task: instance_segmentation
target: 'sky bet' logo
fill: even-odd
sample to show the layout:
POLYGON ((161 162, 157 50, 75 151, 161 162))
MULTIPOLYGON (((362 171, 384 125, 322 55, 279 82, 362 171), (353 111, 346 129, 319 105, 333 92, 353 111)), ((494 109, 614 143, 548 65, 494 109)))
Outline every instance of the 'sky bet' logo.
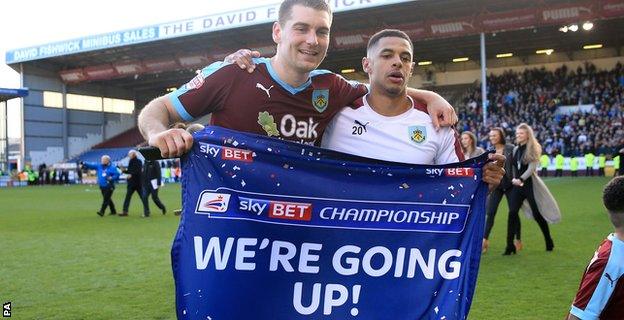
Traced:
POLYGON ((215 159, 221 153, 221 159, 226 160, 233 160, 245 162, 253 162, 253 152, 248 150, 226 147, 221 147, 208 144, 200 142, 200 152, 211 156, 215 159))
POLYGON ((455 177, 472 177, 474 174, 474 168, 465 167, 467 168, 436 168, 426 169, 426 175, 440 176, 455 177))
POLYGON ((258 215, 266 214, 267 217, 277 219, 295 220, 304 221, 310 221, 312 217, 312 204, 308 203, 303 203, 289 202, 270 200, 239 197, 239 210, 249 212, 258 215))

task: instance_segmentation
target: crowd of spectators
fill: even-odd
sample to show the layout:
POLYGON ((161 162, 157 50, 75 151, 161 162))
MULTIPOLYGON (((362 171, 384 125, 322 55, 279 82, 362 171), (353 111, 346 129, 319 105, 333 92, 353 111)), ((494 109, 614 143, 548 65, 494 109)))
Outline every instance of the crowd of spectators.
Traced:
POLYGON ((471 131, 477 135, 479 145, 485 148, 490 148, 488 134, 490 128, 496 126, 504 128, 508 137, 513 137, 515 127, 524 121, 534 128, 538 141, 542 144, 544 152, 550 155, 579 156, 591 152, 597 155, 614 156, 624 145, 624 69, 620 62, 612 70, 606 71, 598 70, 592 63, 585 63, 584 67, 579 67, 575 70, 569 70, 565 65, 553 72, 545 69, 528 69, 520 73, 508 71, 501 75, 491 75, 487 78, 488 90, 488 125, 483 127, 480 87, 475 88, 466 94, 462 105, 458 107, 459 118, 458 131, 471 131), (583 106, 587 109, 565 114, 556 112, 560 106, 583 106))
MULTIPOLYGON (((37 170, 33 169, 30 164, 26 164, 23 170, 19 172, 15 171, 11 174, 13 180, 26 182, 30 185, 46 185, 83 183, 82 178, 86 171, 78 164, 74 167, 63 166, 57 167, 53 165, 49 166, 44 163, 39 165, 37 170)), ((179 158, 170 160, 159 160, 163 183, 169 183, 180 182, 181 176, 181 166, 179 158)), ((91 184, 94 180, 89 180, 91 184)))

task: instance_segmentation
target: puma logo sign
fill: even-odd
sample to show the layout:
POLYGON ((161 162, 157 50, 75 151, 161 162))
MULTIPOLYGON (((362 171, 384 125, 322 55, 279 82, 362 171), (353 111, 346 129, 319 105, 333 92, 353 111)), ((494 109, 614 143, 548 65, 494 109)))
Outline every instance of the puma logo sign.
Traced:
POLYGON ((364 132, 367 132, 366 126, 371 122, 366 122, 366 124, 362 124, 360 121, 356 120, 354 120, 355 123, 363 128, 364 132))
POLYGON ((363 135, 363 133, 367 132, 366 126, 371 122, 366 122, 366 124, 362 124, 360 121, 356 120, 354 120, 355 125, 352 128, 352 135, 359 135, 359 136, 363 135))
POLYGON ((269 92, 273 87, 273 85, 271 85, 268 89, 264 87, 261 83, 257 83, 256 86, 256 88, 258 88, 262 90, 267 94, 268 98, 272 97, 270 96, 270 92, 269 92))
POLYGON ((611 287, 613 287, 615 282, 620 278, 612 279, 611 276, 607 273, 605 273, 605 277, 609 280, 611 287))

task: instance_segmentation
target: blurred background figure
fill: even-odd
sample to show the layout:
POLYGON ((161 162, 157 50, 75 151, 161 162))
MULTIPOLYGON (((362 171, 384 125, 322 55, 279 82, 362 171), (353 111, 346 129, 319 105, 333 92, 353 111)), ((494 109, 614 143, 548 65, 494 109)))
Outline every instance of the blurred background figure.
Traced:
POLYGON ((588 152, 587 154, 586 152, 584 156, 586 168, 586 172, 585 176, 594 176, 594 172, 593 165, 594 167, 595 156, 592 152, 588 152))
POLYGON ((556 169, 555 173, 555 177, 562 177, 563 175, 563 171, 565 160, 564 156, 558 151, 560 150, 556 150, 555 153, 556 153, 555 160, 555 169, 556 169))
POLYGON ((477 146, 477 138, 472 132, 466 131, 461 134, 460 142, 464 156, 465 160, 476 157, 484 153, 486 151, 482 148, 477 146))
MULTIPOLYGON (((512 171, 511 162, 514 145, 506 142, 505 134, 503 129, 499 127, 493 127, 489 133, 489 140, 497 154, 501 154, 506 157, 505 170, 506 172, 499 185, 488 194, 486 209, 486 224, 483 242, 482 251, 483 253, 487 252, 489 245, 489 236, 493 227, 498 207, 504 194, 506 196, 508 207, 510 202, 510 194, 512 187, 511 181, 512 177, 512 171)), ((518 220, 517 230, 515 234, 518 241, 520 240, 520 223, 518 220)))
POLYGON ((47 167, 45 163, 43 163, 39 165, 38 170, 38 183, 39 185, 43 185, 46 184, 46 177, 47 167))
POLYGON ((158 190, 162 183, 162 176, 161 169, 160 165, 158 161, 152 161, 146 159, 144 166, 143 175, 143 196, 146 210, 145 211, 143 217, 149 217, 150 213, 148 198, 151 194, 153 201, 156 205, 162 212, 163 215, 166 214, 166 208, 159 198, 158 194, 158 190))
POLYGON ((178 159, 176 159, 173 164, 173 170, 174 182, 178 183, 179 181, 180 183, 181 173, 180 160, 178 159))
POLYGON ((144 214, 149 214, 149 210, 147 200, 143 195, 142 184, 142 174, 143 166, 141 160, 137 158, 136 150, 130 150, 128 153, 129 160, 128 167, 124 171, 127 175, 127 190, 123 206, 123 212, 118 216, 128 216, 128 211, 132 195, 136 192, 143 204, 144 210, 144 214))
POLYGON ((572 177, 576 177, 578 176, 579 158, 574 156, 570 158, 570 169, 571 175, 572 177))
POLYGON ((622 162, 624 158, 624 147, 617 152, 616 159, 614 159, 614 168, 616 169, 615 174, 620 176, 624 175, 624 167, 622 166, 622 162))
POLYGON ((119 178, 119 172, 117 168, 111 164, 110 157, 107 155, 103 155, 99 164, 83 163, 82 165, 88 169, 96 170, 97 181, 101 191, 103 199, 100 210, 96 212, 100 217, 103 217, 107 208, 110 207, 110 215, 116 215, 117 213, 112 197, 115 187, 115 183, 119 178))
POLYGON ((601 153, 598 157, 598 168, 599 166, 598 172, 598 176, 605 176, 606 158, 605 154, 603 154, 601 153))
POLYGON ((550 164, 550 158, 548 154, 543 153, 540 157, 540 163, 541 169, 540 176, 545 177, 549 176, 548 175, 548 167, 550 164))

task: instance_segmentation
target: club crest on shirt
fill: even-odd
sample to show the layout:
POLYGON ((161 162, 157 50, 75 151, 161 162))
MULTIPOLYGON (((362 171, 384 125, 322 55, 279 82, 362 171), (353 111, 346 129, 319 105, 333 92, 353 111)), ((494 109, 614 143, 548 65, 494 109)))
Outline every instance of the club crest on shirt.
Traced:
POLYGON ((426 139, 426 127, 424 126, 409 126, 408 129, 408 133, 410 140, 418 144, 423 143, 426 139))
POLYGON ((329 95, 329 89, 315 89, 312 94, 312 104, 317 111, 321 113, 324 112, 328 105, 329 95))

